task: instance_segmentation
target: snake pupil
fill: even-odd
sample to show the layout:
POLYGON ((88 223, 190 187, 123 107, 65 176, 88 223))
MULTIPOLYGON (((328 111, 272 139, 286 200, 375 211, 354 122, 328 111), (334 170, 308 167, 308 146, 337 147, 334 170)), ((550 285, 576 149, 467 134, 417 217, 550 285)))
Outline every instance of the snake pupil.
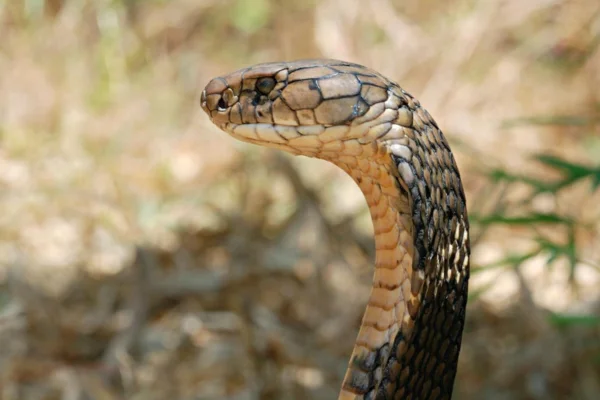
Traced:
POLYGON ((227 106, 227 104, 223 98, 220 98, 218 101, 217 106, 219 111, 223 111, 226 110, 227 106))
POLYGON ((256 86, 257 90, 261 93, 265 95, 267 95, 275 87, 276 83, 275 79, 268 77, 264 77, 266 78, 261 78, 257 81, 256 86))

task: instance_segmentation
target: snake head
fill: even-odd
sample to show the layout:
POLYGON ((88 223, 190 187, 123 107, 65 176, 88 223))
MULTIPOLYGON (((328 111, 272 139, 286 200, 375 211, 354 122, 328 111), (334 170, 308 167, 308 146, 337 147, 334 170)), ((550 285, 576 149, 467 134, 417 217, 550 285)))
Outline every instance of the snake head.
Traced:
POLYGON ((419 104, 394 83, 375 72, 359 65, 335 60, 302 60, 288 63, 268 63, 242 69, 210 81, 201 94, 201 106, 215 125, 236 138, 248 142, 281 149, 293 153, 331 159, 336 154, 344 153, 346 141, 356 141, 363 146, 386 136, 391 139, 403 136, 402 127, 410 127, 414 121, 412 109, 419 104))

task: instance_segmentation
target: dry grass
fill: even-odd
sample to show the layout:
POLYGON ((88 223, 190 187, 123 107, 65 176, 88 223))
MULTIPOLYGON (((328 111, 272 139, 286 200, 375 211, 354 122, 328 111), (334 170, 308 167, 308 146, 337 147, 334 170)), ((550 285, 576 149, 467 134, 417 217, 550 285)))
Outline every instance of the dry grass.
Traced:
POLYGON ((265 0, 79 1, 57 0, 18 0, 0 3, 0 188, 0 341, 0 399, 252 399, 335 398, 370 284, 371 228, 359 190, 340 172, 322 162, 284 156, 233 142, 209 123, 198 107, 199 90, 214 76, 255 62, 312 57, 338 58, 365 64, 391 77, 421 100, 451 139, 464 177, 476 237, 473 261, 472 297, 456 392, 458 399, 596 399, 600 393, 600 192, 591 188, 593 177, 580 176, 564 187, 546 184, 578 171, 573 162, 598 173, 600 154, 600 7, 596 0, 391 1, 327 0, 304 2, 265 0), (564 167, 531 158, 543 153, 571 163, 564 167))

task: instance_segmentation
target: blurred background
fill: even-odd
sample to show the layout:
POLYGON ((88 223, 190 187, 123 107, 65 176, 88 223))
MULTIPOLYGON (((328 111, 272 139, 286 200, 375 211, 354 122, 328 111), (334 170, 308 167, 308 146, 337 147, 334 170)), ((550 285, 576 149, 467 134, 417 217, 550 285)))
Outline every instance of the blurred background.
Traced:
POLYGON ((326 162, 285 155, 234 141, 212 126, 199 107, 199 92, 212 77, 258 62, 314 57, 337 58, 364 64, 399 82, 431 112, 450 140, 461 169, 472 222, 473 252, 469 308, 455 391, 456 399, 600 399, 600 10, 598 0, 464 0, 314 0, 305 2, 281 0, 2 0, 0 6, 0 399, 333 399, 337 395, 369 292, 374 254, 371 223, 361 194, 348 177, 326 162))

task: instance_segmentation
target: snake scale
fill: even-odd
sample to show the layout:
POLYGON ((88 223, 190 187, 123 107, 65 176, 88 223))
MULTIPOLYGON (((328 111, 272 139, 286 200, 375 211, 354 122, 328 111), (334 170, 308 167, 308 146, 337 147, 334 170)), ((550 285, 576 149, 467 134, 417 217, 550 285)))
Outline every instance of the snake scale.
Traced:
POLYGON ((201 106, 215 125, 237 139, 299 155, 324 159, 340 167, 357 183, 366 199, 374 225, 376 256, 372 289, 338 399, 451 399, 466 311, 470 259, 469 226, 465 197, 458 169, 449 145, 435 121, 418 101, 396 84, 378 73, 360 65, 341 61, 316 59, 259 64, 211 80, 201 94, 201 106))

